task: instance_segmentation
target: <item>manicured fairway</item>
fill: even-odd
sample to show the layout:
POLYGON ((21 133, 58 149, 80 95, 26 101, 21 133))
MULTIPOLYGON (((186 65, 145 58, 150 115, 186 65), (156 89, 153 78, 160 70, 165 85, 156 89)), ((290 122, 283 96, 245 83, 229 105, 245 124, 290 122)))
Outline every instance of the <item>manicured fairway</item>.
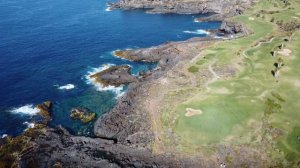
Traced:
POLYGON ((219 42, 212 47, 205 50, 198 59, 189 65, 193 70, 191 73, 195 75, 202 70, 209 68, 208 65, 212 69, 217 66, 229 65, 238 69, 235 75, 229 78, 219 78, 208 84, 208 89, 204 89, 193 97, 187 98, 185 101, 178 105, 175 111, 179 115, 173 128, 174 132, 180 137, 180 149, 191 151, 198 147, 221 143, 230 144, 245 144, 259 146, 262 139, 267 138, 270 143, 276 143, 270 149, 271 153, 275 151, 282 152, 288 161, 296 161, 300 156, 300 55, 300 35, 299 31, 295 31, 290 41, 286 41, 288 33, 280 31, 278 27, 274 22, 269 22, 274 16, 275 22, 282 19, 288 21, 292 20, 296 10, 300 8, 299 2, 291 0, 293 8, 281 7, 280 1, 264 1, 257 4, 254 8, 244 15, 233 18, 236 20, 244 23, 254 33, 249 36, 228 41, 219 42), (285 49, 292 52, 286 56, 278 54, 273 57, 270 52, 279 47, 282 43, 285 49), (267 14, 263 17, 252 14, 263 9, 266 10, 277 10, 281 13, 271 14, 267 14), (187 108, 202 110, 202 114, 189 117, 185 115, 187 108), (275 66, 280 58, 283 62, 284 66, 280 69, 278 77, 274 77, 272 73, 276 67, 275 66), (278 3, 278 7, 274 7, 271 2, 278 3))

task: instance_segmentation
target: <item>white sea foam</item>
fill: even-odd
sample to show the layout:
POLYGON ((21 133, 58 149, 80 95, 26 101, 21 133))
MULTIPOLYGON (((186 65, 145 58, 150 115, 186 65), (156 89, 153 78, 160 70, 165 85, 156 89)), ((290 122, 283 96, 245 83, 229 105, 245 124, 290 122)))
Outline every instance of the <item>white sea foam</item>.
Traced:
POLYGON ((7 134, 4 134, 0 137, 3 138, 4 138, 8 136, 7 134))
POLYGON ((227 40, 228 38, 220 36, 214 36, 215 39, 222 39, 227 40))
POLYGON ((112 8, 111 7, 108 7, 104 10, 108 12, 112 11, 112 8))
POLYGON ((27 105, 26 105, 16 108, 12 108, 14 109, 10 110, 10 112, 15 113, 20 113, 28 115, 35 115, 40 112, 39 111, 36 107, 33 106, 35 105, 29 104, 27 105))
POLYGON ((199 23, 200 21, 198 19, 194 19, 194 22, 199 23))
POLYGON ((65 84, 67 85, 59 86, 58 85, 58 89, 63 90, 70 90, 75 88, 75 85, 71 84, 65 84))
POLYGON ((28 122, 26 121, 27 122, 22 123, 28 127, 24 130, 26 130, 30 128, 34 128, 35 126, 35 124, 33 123, 28 122))
POLYGON ((122 91, 118 93, 117 94, 116 98, 122 97, 126 92, 124 91, 122 91))
POLYGON ((105 64, 97 68, 94 68, 90 71, 88 73, 85 77, 87 82, 87 84, 91 84, 95 86, 95 88, 99 91, 110 91, 114 92, 117 96, 118 97, 123 95, 124 93, 123 94, 124 85, 122 85, 118 87, 112 86, 104 86, 100 83, 95 80, 96 79, 89 77, 94 74, 105 70, 111 67, 112 66, 114 66, 114 64, 105 64))
POLYGON ((184 33, 193 34, 199 34, 199 35, 203 34, 207 34, 207 35, 211 33, 207 31, 202 29, 199 29, 195 31, 184 31, 184 33))

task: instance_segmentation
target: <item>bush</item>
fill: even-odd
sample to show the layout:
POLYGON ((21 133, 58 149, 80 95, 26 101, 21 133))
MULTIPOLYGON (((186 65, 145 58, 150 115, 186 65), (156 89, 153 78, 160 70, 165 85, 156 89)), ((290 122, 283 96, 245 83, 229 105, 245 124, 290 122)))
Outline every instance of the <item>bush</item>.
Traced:
POLYGON ((195 73, 199 71, 199 68, 195 66, 192 66, 188 68, 188 71, 192 73, 195 73))

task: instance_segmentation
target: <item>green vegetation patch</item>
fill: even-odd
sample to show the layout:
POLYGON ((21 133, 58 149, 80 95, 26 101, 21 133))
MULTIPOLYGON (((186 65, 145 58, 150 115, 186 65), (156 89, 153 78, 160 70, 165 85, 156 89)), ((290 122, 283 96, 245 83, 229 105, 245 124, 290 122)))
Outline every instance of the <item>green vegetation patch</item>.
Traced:
POLYGON ((297 126, 293 128, 292 132, 288 135, 287 140, 288 143, 290 147, 294 149, 298 152, 300 153, 300 126, 297 126))
POLYGON ((188 71, 192 73, 195 73, 199 71, 199 68, 195 66, 192 66, 188 68, 188 71))

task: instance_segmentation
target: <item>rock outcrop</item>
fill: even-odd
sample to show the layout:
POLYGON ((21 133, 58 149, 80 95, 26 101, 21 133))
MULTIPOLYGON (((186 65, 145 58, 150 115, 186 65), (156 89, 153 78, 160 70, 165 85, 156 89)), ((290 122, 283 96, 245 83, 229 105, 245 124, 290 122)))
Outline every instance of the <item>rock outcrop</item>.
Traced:
POLYGON ((39 114, 43 117, 44 121, 42 121, 46 124, 52 119, 51 114, 52 103, 51 101, 47 101, 43 103, 36 106, 37 109, 39 109, 39 114))
POLYGON ((231 34, 229 35, 236 34, 248 34, 248 31, 246 27, 240 23, 235 22, 231 21, 223 21, 221 27, 219 29, 220 32, 226 34, 231 34))
POLYGON ((131 74, 131 67, 127 65, 124 65, 120 66, 112 66, 105 70, 89 76, 94 79, 95 79, 96 82, 98 82, 104 86, 109 86, 109 85, 118 87, 119 86, 123 84, 127 84, 131 83, 136 82, 138 81, 136 77, 132 75, 131 74))
POLYGON ((88 123, 95 119, 96 117, 96 113, 90 111, 89 109, 85 108, 77 107, 79 108, 73 108, 71 111, 70 117, 74 119, 79 120, 84 123, 88 123))

